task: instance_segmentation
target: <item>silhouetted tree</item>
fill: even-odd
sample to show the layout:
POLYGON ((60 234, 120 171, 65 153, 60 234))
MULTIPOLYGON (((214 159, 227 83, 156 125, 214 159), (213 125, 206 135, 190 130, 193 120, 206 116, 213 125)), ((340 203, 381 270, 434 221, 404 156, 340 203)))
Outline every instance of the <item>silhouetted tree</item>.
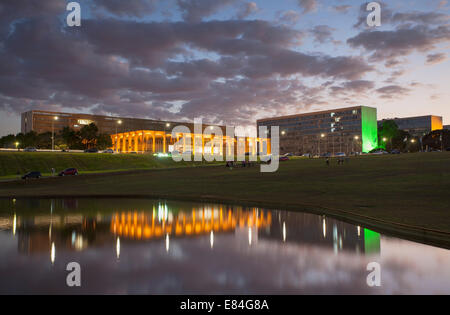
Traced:
POLYGON ((104 150, 108 148, 112 147, 112 140, 110 135, 106 134, 100 134, 97 138, 97 148, 100 150, 104 150))

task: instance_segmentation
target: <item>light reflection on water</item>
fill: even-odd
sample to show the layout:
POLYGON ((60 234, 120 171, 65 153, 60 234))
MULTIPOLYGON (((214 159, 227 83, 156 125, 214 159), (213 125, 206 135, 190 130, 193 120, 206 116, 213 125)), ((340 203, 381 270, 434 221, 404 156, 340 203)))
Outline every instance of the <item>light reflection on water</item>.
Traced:
POLYGON ((322 216, 265 209, 222 205, 146 200, 72 200, 0 200, 0 293, 111 293, 240 294, 257 294, 346 293, 369 294, 400 293, 450 293, 450 251, 407 241, 385 237, 371 230, 322 216), (65 286, 66 265, 73 261, 80 263, 82 271, 82 288, 69 288, 65 286), (366 284, 368 262, 379 262, 382 267, 382 288, 369 288, 366 284))

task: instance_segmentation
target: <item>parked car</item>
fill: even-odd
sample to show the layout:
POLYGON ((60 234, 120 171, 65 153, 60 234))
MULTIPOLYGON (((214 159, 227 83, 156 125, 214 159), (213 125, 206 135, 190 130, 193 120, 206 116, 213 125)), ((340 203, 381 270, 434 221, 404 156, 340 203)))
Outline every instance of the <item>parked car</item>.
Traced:
POLYGON ((401 151, 397 149, 392 150, 390 153, 393 154, 401 154, 401 151))
POLYGON ((87 153, 97 153, 100 151, 96 148, 90 148, 92 149, 88 149, 83 152, 87 153))
POLYGON ((23 181, 24 180, 29 179, 38 179, 42 177, 41 173, 37 171, 34 171, 30 172, 22 176, 23 181))
POLYGON ((293 157, 295 155, 292 153, 287 153, 282 156, 290 157, 293 157))
POLYGON ((28 147, 23 150, 25 152, 37 152, 37 149, 33 147, 28 147))
POLYGON ((108 150, 103 151, 103 153, 110 154, 114 154, 114 150, 110 149, 106 149, 108 150))
POLYGON ((307 153, 305 154, 303 154, 302 157, 311 158, 311 154, 307 153))
POLYGON ((340 153, 336 153, 335 156, 336 157, 346 157, 346 153, 342 152, 338 152, 340 153))
POLYGON ((279 161, 289 161, 290 160, 288 156, 281 156, 279 159, 279 161))
POLYGON ((58 174, 60 176, 74 176, 78 175, 78 170, 75 168, 69 168, 63 171, 58 174))
POLYGON ((372 151, 369 153, 376 155, 382 155, 389 154, 388 152, 382 149, 377 149, 372 151))

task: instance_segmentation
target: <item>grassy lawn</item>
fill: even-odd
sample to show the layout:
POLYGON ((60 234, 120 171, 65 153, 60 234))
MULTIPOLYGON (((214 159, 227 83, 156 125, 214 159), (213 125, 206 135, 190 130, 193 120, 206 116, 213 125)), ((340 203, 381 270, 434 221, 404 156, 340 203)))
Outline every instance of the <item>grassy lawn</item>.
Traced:
POLYGON ((223 166, 194 168, 167 169, 81 176, 69 178, 52 178, 26 182, 8 182, 0 183, 0 196, 52 196, 56 197, 73 196, 159 197, 166 198, 219 201, 237 203, 247 203, 330 214, 352 220, 375 223, 379 226, 392 223, 442 231, 450 242, 450 225, 450 153, 444 153, 424 153, 389 156, 367 156, 350 159, 349 163, 339 166, 334 160, 328 168, 324 160, 308 159, 300 159, 281 163, 279 171, 275 173, 260 173, 260 167, 227 169, 223 166), (386 224, 377 221, 382 219, 386 224))
MULTIPOLYGON (((51 174, 52 167, 58 172, 68 168, 74 167, 78 169, 81 174, 104 172, 119 171, 153 169, 181 167, 192 166, 192 163, 176 163, 171 159, 162 159, 148 155, 139 155, 123 154, 125 155, 73 153, 48 152, 0 152, 0 180, 17 178, 17 173, 22 174, 32 171, 40 171, 45 176, 51 174)), ((196 165, 203 164, 198 162, 196 165)))

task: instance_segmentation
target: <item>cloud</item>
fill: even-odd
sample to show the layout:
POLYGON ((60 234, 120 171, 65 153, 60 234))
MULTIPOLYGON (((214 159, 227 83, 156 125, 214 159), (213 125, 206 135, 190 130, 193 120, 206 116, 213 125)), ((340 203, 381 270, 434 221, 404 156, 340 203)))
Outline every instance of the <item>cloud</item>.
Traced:
POLYGON ((277 19, 282 23, 289 25, 294 25, 298 22, 300 18, 300 14, 297 12, 293 10, 289 10, 289 11, 282 12, 278 12, 277 15, 277 19))
POLYGON ((58 19, 50 19, 46 16, 20 20, 6 39, 1 42, 3 52, 0 56, 0 108, 18 112, 35 108, 55 110, 69 109, 73 111, 93 111, 100 113, 182 120, 196 116, 202 116, 214 123, 250 123, 262 112, 277 113, 308 108, 313 105, 326 104, 322 89, 307 86, 302 83, 304 77, 323 78, 330 80, 359 80, 367 73, 374 70, 363 58, 357 57, 307 53, 299 51, 299 45, 305 36, 304 32, 267 21, 255 20, 200 21, 148 22, 112 17, 106 18, 84 19, 82 28, 62 28, 58 19))
POLYGON ((390 85, 377 89, 376 92, 379 93, 381 98, 388 99, 398 98, 407 94, 410 92, 410 89, 401 87, 402 86, 394 85, 390 85))
POLYGON ((336 5, 338 6, 333 6, 333 9, 337 12, 342 13, 346 13, 353 7, 350 5, 336 5))
POLYGON ((450 30, 448 26, 440 26, 433 28, 426 26, 420 25, 409 28, 403 28, 391 31, 364 31, 354 37, 347 40, 347 43, 354 48, 362 47, 368 52, 372 53, 370 60, 377 61, 393 59, 397 57, 409 55, 413 52, 426 52, 434 49, 437 44, 444 43, 450 41, 450 30))
POLYGON ((303 14, 305 14, 316 11, 317 9, 317 0, 298 0, 298 4, 303 10, 303 14))
POLYGON ((185 21, 192 22, 200 22, 204 18, 209 16, 215 13, 220 9, 236 2, 236 0, 177 0, 177 4, 180 10, 185 21))
POLYGON ((155 5, 158 0, 125 0, 127 1, 119 0, 93 0, 93 5, 95 9, 105 10, 106 11, 117 16, 131 16, 142 17, 149 14, 153 12, 155 8, 155 5))
POLYGON ((242 4, 237 14, 238 19, 243 19, 247 17, 260 11, 260 10, 255 2, 246 2, 242 4))
POLYGON ((318 42, 322 44, 333 39, 332 35, 335 30, 335 29, 330 27, 326 25, 318 25, 311 29, 310 32, 313 36, 316 42, 318 42))
POLYGON ((427 56, 427 60, 426 63, 430 65, 437 64, 445 61, 446 59, 447 61, 447 55, 444 53, 438 53, 434 54, 430 54, 427 56))

